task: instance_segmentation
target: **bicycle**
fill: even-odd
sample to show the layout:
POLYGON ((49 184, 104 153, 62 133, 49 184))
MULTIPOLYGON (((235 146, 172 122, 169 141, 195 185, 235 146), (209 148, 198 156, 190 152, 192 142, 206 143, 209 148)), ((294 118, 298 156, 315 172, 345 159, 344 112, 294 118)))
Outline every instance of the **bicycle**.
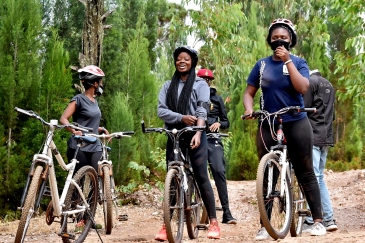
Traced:
MULTIPOLYGON (((203 214, 203 203, 199 189, 193 173, 188 152, 188 145, 185 152, 181 151, 180 144, 180 136, 187 132, 205 131, 205 126, 194 126, 182 128, 181 130, 174 129, 170 130, 163 128, 145 128, 142 120, 142 132, 147 133, 152 132, 165 133, 170 137, 173 142, 174 161, 168 161, 168 168, 165 180, 164 198, 163 205, 164 219, 168 240, 171 243, 178 243, 182 241, 183 234, 184 212, 188 234, 190 239, 196 239, 198 236, 199 230, 207 229, 205 224, 206 220, 203 214)), ((184 141, 185 143, 189 143, 191 141, 184 141)))
POLYGON ((285 107, 276 112, 272 113, 262 110, 253 112, 252 116, 248 115, 242 115, 241 119, 260 118, 263 120, 267 119, 270 125, 273 138, 277 141, 276 145, 271 147, 267 154, 262 157, 259 163, 257 174, 256 185, 257 197, 260 216, 262 223, 271 237, 275 239, 284 239, 290 230, 291 237, 295 237, 301 234, 304 220, 306 216, 310 215, 302 187, 298 183, 289 157, 288 157, 286 141, 283 131, 283 123, 280 116, 292 112, 315 112, 315 108, 301 108, 296 106, 294 107, 285 107), (270 117, 274 117, 272 123, 276 120, 278 122, 276 132, 273 124, 270 123, 270 117))
POLYGON ((105 230, 106 234, 111 234, 112 229, 114 226, 114 220, 117 220, 119 216, 118 211, 117 200, 117 196, 115 192, 115 185, 113 173, 113 164, 111 160, 109 160, 109 153, 112 149, 108 145, 110 141, 114 138, 119 139, 123 137, 131 137, 134 133, 134 131, 127 131, 123 132, 117 132, 109 134, 100 134, 102 135, 94 134, 87 134, 85 135, 97 138, 101 141, 102 147, 102 156, 98 163, 98 171, 99 193, 99 203, 103 204, 104 220, 105 230), (113 212, 113 205, 115 210, 113 212), (115 212, 115 215, 112 213, 115 212))
POLYGON ((85 132, 92 132, 92 128, 83 127, 76 123, 64 125, 58 125, 58 120, 51 120, 47 122, 41 117, 33 111, 16 108, 14 109, 18 112, 39 120, 48 130, 47 135, 42 146, 42 153, 34 154, 30 169, 22 196, 21 203, 19 208, 22 212, 15 238, 15 243, 21 243, 24 241, 29 224, 33 215, 39 208, 41 199, 46 189, 46 183, 48 180, 50 192, 52 199, 48 206, 46 213, 46 223, 49 225, 53 223, 56 217, 60 219, 61 228, 58 234, 64 243, 79 243, 84 241, 92 225, 95 225, 94 217, 97 203, 97 196, 98 188, 96 171, 90 166, 85 166, 80 169, 73 176, 75 167, 78 162, 76 158, 79 148, 85 144, 91 144, 97 142, 96 138, 81 136, 75 136, 78 144, 74 157, 71 162, 66 165, 53 140, 56 129, 62 129, 68 127, 85 132), (53 161, 52 153, 61 167, 68 172, 63 190, 60 198, 56 178, 55 167, 53 161))

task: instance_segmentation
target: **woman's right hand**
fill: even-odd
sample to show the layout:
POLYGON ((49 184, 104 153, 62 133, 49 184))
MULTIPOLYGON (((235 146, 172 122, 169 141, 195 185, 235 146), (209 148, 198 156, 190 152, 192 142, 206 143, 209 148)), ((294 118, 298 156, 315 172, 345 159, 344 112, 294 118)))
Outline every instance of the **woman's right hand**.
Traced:
POLYGON ((185 122, 183 123, 189 126, 191 126, 195 125, 195 124, 197 120, 198 119, 194 116, 188 115, 183 115, 182 120, 182 122, 185 122))

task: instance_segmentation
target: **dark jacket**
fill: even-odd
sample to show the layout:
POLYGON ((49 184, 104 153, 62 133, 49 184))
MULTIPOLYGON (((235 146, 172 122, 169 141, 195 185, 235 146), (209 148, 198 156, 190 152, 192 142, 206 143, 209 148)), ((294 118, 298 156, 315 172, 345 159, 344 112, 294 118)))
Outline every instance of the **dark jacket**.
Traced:
POLYGON ((329 81, 321 76, 320 72, 313 72, 310 77, 310 87, 303 97, 304 99, 305 107, 310 108, 317 108, 315 113, 308 112, 307 114, 313 129, 313 137, 315 146, 333 146, 334 144, 333 132, 332 123, 335 118, 334 108, 335 96, 335 92, 333 87, 329 81))
POLYGON ((216 89, 214 88, 210 88, 210 101, 211 103, 209 112, 208 117, 208 124, 209 126, 218 121, 221 125, 220 129, 225 129, 229 128, 229 120, 228 120, 226 111, 222 98, 218 95, 216 93, 216 89))

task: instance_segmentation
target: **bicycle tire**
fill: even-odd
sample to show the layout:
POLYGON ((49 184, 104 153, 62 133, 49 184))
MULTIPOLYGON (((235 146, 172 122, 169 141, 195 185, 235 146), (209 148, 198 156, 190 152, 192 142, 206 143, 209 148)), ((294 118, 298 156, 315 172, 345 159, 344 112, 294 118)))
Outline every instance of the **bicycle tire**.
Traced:
MULTIPOLYGON (((90 229, 93 223, 90 217, 94 217, 97 205, 98 195, 98 176, 96 172, 93 167, 89 166, 82 166, 73 177, 73 179, 80 187, 90 208, 85 211, 66 216, 62 215, 61 218, 61 226, 62 228, 63 221, 67 219, 67 222, 64 231, 65 234, 61 234, 62 240, 65 243, 80 243, 84 241, 87 236, 90 229), (84 227, 76 226, 82 221, 84 221, 84 227), (78 227, 80 230, 78 233, 78 227)), ((79 192, 76 187, 71 184, 66 196, 65 202, 65 206, 63 211, 67 211, 76 209, 76 208, 84 205, 83 201, 79 194, 79 192)))
POLYGON ((294 173, 294 171, 292 171, 292 182, 293 204, 293 213, 291 225, 290 229, 290 233, 292 237, 296 237, 301 235, 304 221, 306 216, 305 216, 300 212, 307 209, 307 204, 306 199, 304 195, 302 187, 299 185, 296 177, 294 173))
POLYGON ((260 161, 257 174, 256 186, 258 205, 260 214, 260 218, 269 235, 276 240, 277 238, 283 239, 288 234, 292 218, 292 195, 288 175, 286 175, 286 181, 284 191, 284 197, 280 197, 281 166, 279 164, 279 157, 273 153, 267 153, 260 161), (274 174, 272 181, 273 188, 270 196, 267 200, 267 188, 269 179, 268 174, 269 169, 272 169, 273 173, 277 175, 276 182, 274 174))
POLYGON ((177 243, 181 242, 183 235, 184 211, 184 205, 183 190, 181 186, 181 180, 179 177, 179 172, 174 169, 170 169, 167 174, 165 180, 164 199, 164 203, 163 207, 164 211, 164 221, 166 229, 168 241, 171 243, 177 243))
POLYGON ((203 212, 203 202, 200 193, 199 189, 194 181, 193 177, 189 175, 188 184, 189 186, 187 192, 187 200, 189 200, 190 204, 190 208, 185 211, 186 212, 185 219, 186 219, 187 231, 190 239, 195 239, 197 238, 199 233, 199 229, 198 225, 200 224, 203 212))
POLYGON ((104 194, 103 205, 104 216, 105 232, 107 234, 111 234, 111 233, 113 226, 113 200, 111 190, 111 184, 110 171, 108 166, 104 166, 103 169, 103 196, 104 194))
POLYGON ((37 166, 34 172, 28 191, 22 210, 22 212, 20 220, 16 234, 14 243, 22 243, 24 240, 31 219, 36 209, 34 208, 35 206, 36 196, 38 195, 40 184, 41 186, 41 178, 43 170, 43 166, 37 166))

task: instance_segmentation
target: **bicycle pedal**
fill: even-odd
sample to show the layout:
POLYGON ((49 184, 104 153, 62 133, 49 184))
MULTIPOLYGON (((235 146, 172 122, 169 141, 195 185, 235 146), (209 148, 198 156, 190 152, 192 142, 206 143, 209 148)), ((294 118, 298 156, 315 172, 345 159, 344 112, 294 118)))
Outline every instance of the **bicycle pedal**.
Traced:
POLYGON ((204 224, 198 224, 197 226, 198 230, 208 230, 209 229, 208 225, 204 224))
POLYGON ((74 240, 75 239, 75 235, 67 233, 62 233, 58 234, 59 236, 70 239, 74 240))
POLYGON ((299 209, 297 214, 300 216, 311 216, 311 211, 306 209, 299 209))

